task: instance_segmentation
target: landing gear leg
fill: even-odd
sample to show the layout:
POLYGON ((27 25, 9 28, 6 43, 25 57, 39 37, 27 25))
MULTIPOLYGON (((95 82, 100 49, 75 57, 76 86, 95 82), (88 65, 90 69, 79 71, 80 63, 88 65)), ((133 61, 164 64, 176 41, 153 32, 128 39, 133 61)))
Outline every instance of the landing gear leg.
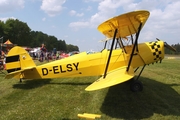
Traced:
MULTIPOLYGON (((143 90, 143 86, 142 82, 138 80, 140 76, 146 65, 144 65, 136 79, 133 78, 131 81, 130 87, 131 91, 136 92, 142 91, 143 90)), ((136 70, 135 71, 136 73, 136 70)))
POLYGON ((24 77, 24 74, 22 72, 20 75, 20 82, 21 84, 24 77))

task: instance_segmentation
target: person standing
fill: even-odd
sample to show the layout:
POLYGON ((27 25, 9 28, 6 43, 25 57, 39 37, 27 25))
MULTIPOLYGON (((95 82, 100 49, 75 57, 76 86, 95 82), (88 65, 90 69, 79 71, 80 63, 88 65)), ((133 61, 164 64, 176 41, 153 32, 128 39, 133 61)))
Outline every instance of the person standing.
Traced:
POLYGON ((43 61, 45 58, 45 57, 47 50, 44 44, 42 44, 41 48, 40 51, 41 49, 40 57, 40 61, 43 62, 43 61))

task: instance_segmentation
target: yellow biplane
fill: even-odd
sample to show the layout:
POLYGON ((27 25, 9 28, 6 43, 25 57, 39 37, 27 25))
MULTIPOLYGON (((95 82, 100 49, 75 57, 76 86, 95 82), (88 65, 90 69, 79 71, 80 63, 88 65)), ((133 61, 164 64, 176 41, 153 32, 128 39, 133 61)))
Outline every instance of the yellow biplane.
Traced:
POLYGON ((160 61, 161 62, 164 57, 164 46, 174 51, 176 50, 170 46, 165 42, 158 39, 152 42, 138 43, 138 38, 141 30, 148 18, 150 14, 147 10, 140 10, 123 14, 112 18, 104 22, 98 26, 98 30, 102 33, 108 38, 105 42, 104 49, 100 52, 89 54, 83 52, 67 58, 36 66, 34 62, 27 52, 22 48, 17 46, 11 49, 8 54, 6 60, 6 68, 8 73, 6 77, 7 79, 14 78, 20 79, 20 81, 23 79, 36 79, 57 78, 74 77, 97 76, 101 75, 101 77, 84 90, 91 91, 101 89, 116 85, 122 83, 126 81, 132 80, 130 87, 132 91, 142 91, 143 87, 142 83, 138 80, 145 66, 152 63, 160 61), (135 78, 135 73, 139 67, 143 67, 135 78), (111 42, 110 50, 106 48, 107 42, 111 42))

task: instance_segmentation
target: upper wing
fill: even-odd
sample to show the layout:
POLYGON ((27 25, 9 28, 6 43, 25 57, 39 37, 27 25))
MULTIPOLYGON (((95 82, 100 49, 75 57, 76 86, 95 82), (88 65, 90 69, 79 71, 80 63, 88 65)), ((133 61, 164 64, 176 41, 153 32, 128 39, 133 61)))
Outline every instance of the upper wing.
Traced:
POLYGON ((6 75, 5 79, 8 79, 15 78, 19 79, 22 72, 36 68, 34 67, 27 67, 27 68, 13 72, 12 72, 7 75, 6 75))
POLYGON ((85 89, 87 91, 91 91, 100 89, 108 87, 119 84, 120 83, 122 83, 129 80, 134 77, 134 71, 132 67, 131 66, 128 72, 125 70, 127 70, 127 66, 123 66, 123 67, 118 68, 107 73, 106 77, 104 79, 103 76, 97 80, 92 84, 85 89))
POLYGON ((138 32, 139 26, 141 22, 142 24, 142 25, 141 29, 147 20, 150 14, 148 11, 144 10, 139 10, 141 11, 135 11, 123 14, 112 18, 104 22, 98 26, 98 30, 106 36, 106 37, 111 38, 113 37, 115 29, 118 29, 118 34, 117 32, 116 38, 120 38, 119 37, 123 38, 130 35, 138 32))

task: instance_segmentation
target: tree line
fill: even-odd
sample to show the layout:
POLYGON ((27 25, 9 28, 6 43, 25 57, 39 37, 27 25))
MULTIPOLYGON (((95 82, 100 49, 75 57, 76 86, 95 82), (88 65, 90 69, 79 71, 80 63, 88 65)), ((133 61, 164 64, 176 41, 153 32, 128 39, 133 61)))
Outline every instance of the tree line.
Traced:
POLYGON ((178 43, 176 44, 170 45, 177 50, 175 51, 177 52, 173 52, 173 51, 166 48, 165 49, 165 54, 169 54, 180 55, 180 44, 178 43))
POLYGON ((37 47, 42 45, 40 44, 45 44, 47 49, 47 50, 52 51, 54 47, 55 48, 59 51, 69 52, 74 51, 79 51, 79 50, 78 46, 73 45, 69 44, 66 44, 65 40, 59 40, 54 36, 48 35, 40 31, 35 31, 31 30, 29 26, 25 23, 17 19, 8 19, 8 20, 4 22, 5 21, 0 21, 0 37, 4 36, 2 37, 4 38, 0 40, 0 43, 4 42, 9 39, 12 43, 16 44, 19 46, 27 46, 32 48, 37 47))

